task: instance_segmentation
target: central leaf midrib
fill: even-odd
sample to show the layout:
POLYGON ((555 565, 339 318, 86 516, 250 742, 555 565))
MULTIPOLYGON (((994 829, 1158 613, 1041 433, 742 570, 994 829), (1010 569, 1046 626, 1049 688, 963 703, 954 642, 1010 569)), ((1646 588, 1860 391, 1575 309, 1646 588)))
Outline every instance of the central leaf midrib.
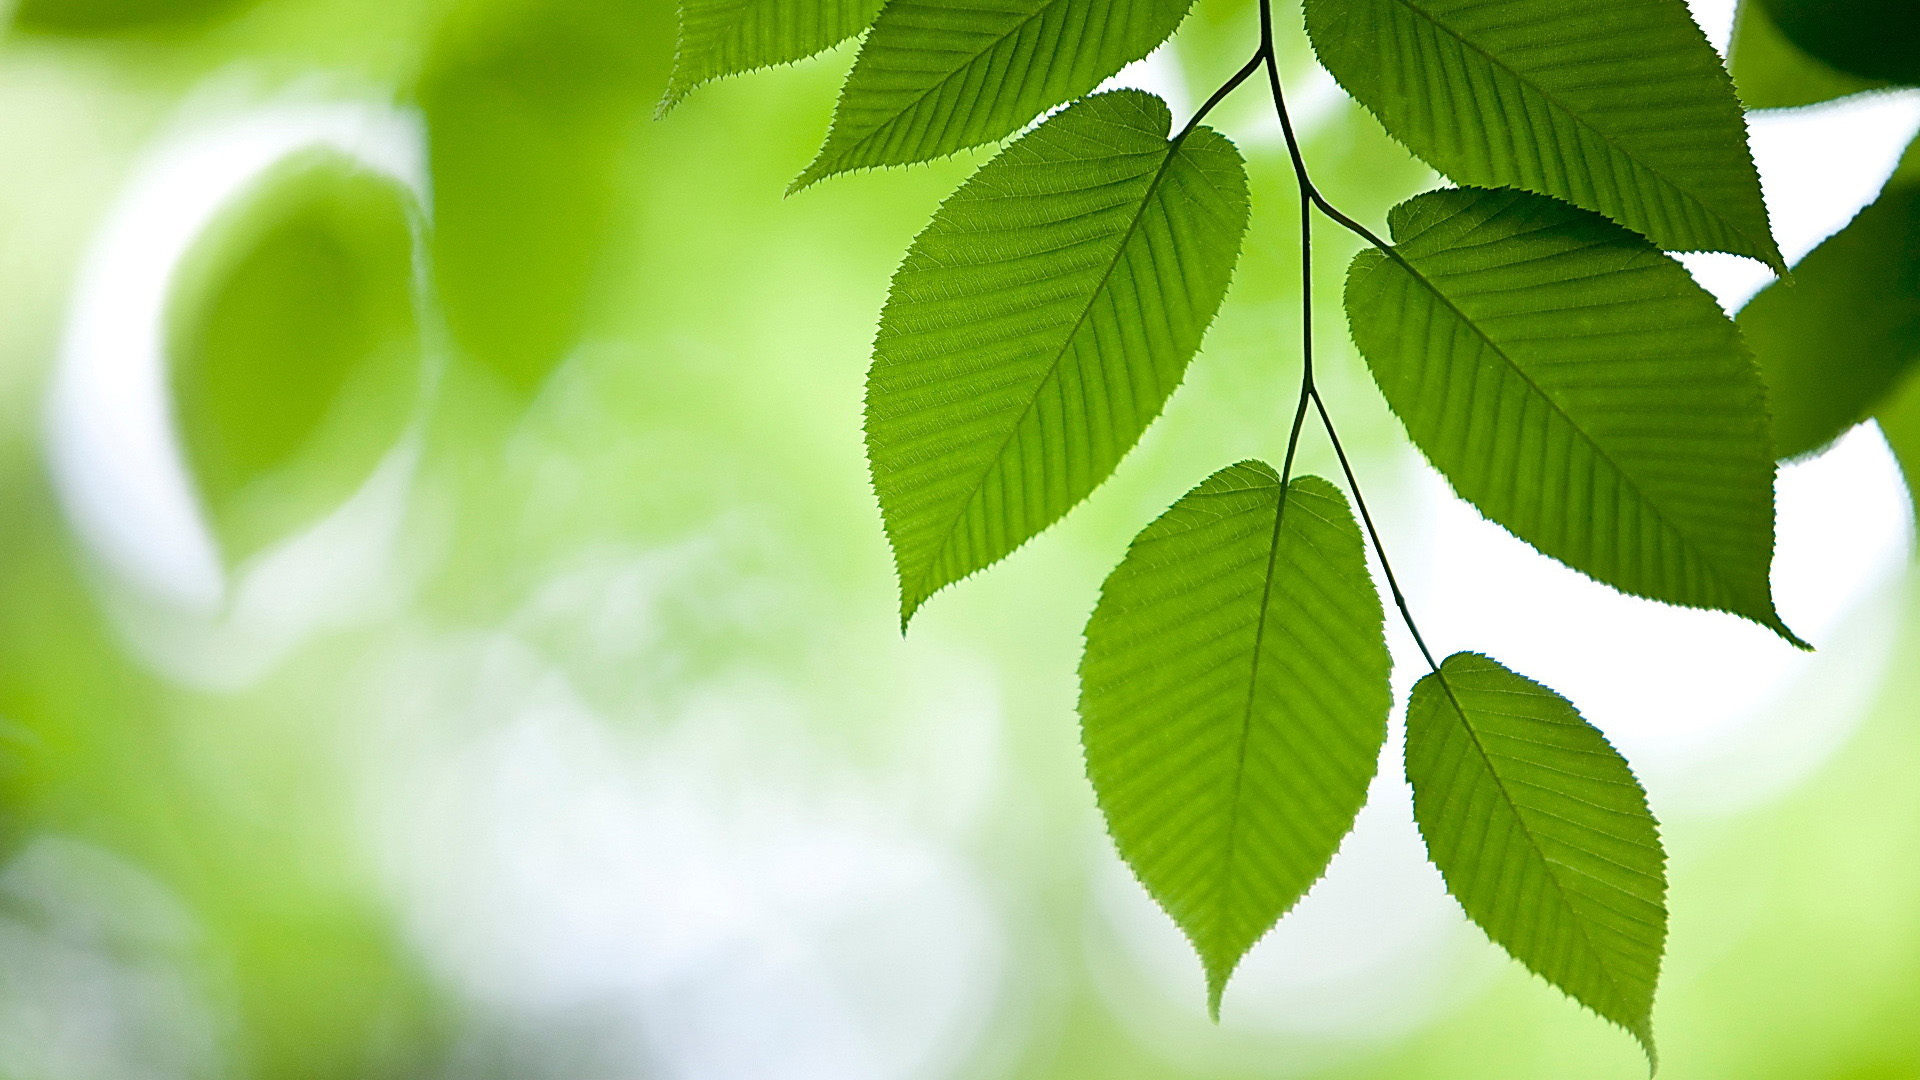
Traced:
POLYGON ((1290 478, 1278 478, 1277 497, 1248 675, 1247 691, 1233 766, 1233 783, 1228 808, 1226 843, 1216 888, 1221 899, 1223 916, 1227 908, 1227 900, 1235 879, 1234 862, 1244 777, 1268 618, 1278 564, 1279 549, 1283 538, 1284 516, 1291 488, 1290 478))
POLYGON ((923 600, 928 594, 925 585, 941 558, 947 554, 956 531, 982 493, 985 479, 1002 460, 1021 427, 1032 414, 1039 398, 1056 377, 1060 366, 1110 282, 1174 161, 1185 146, 1184 142, 1169 143, 1163 161, 1156 170, 1114 252, 1069 330, 1062 339, 1019 414, 1009 426, 999 446, 983 460, 983 465, 970 487, 968 496, 933 547, 916 581, 916 592, 923 600))
POLYGON ((1434 27, 1481 57, 1492 67, 1504 72, 1517 83, 1541 96, 1554 109, 1597 137, 1615 152, 1655 177, 1693 204, 1701 211, 1751 244, 1754 240, 1745 228, 1736 225, 1717 212, 1702 198, 1657 167, 1622 145, 1614 136, 1596 126, 1546 87, 1534 81, 1412 0, 1389 0, 1424 19, 1434 27))
POLYGON ((1604 954, 1584 926, 1584 916, 1570 899, 1570 890, 1555 871, 1555 864, 1540 846, 1529 823, 1496 767, 1492 758, 1443 672, 1437 669, 1432 673, 1440 682, 1452 709, 1505 804, 1520 824, 1520 831, 1539 860, 1561 903, 1571 914, 1576 933, 1596 962, 1597 968, 1619 1002, 1631 1005, 1631 1000, 1613 974, 1604 954))

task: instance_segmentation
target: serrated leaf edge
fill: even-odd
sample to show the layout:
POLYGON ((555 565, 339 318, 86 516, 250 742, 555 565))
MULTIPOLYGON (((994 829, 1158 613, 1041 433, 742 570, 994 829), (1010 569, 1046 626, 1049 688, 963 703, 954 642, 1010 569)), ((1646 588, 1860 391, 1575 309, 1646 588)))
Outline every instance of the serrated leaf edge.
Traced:
MULTIPOLYGON (((1608 464, 1647 505, 1654 508, 1660 520, 1678 536, 1705 568, 1725 587, 1732 585, 1716 562, 1706 559, 1697 549, 1691 536, 1670 520, 1661 504, 1642 491, 1637 482, 1613 460, 1606 450, 1593 440, 1590 434, 1569 415, 1556 399, 1550 395, 1496 342, 1486 334, 1475 320, 1464 311, 1426 275, 1421 272, 1412 262, 1394 248, 1410 239, 1395 235, 1396 244, 1387 248, 1369 247, 1356 254, 1349 270, 1350 277, 1372 273, 1382 259, 1391 260, 1415 278, 1426 292, 1435 297, 1465 325, 1470 328, 1473 334, 1498 356, 1590 446, 1598 456, 1608 464), (1362 260, 1368 260, 1368 265, 1362 269, 1362 260)), ((1793 646, 1804 651, 1813 651, 1813 647, 1795 634, 1780 618, 1769 594, 1768 608, 1764 614, 1741 611, 1728 611, 1739 617, 1747 619, 1776 633, 1793 646)), ((1577 568, 1556 557, 1547 556, 1592 580, 1623 593, 1627 591, 1577 568)), ((1429 464, 1444 477, 1456 496, 1472 504, 1471 500, 1461 494, 1448 474, 1429 458, 1429 464)), ((1472 185, 1460 185, 1457 190, 1472 191, 1489 191, 1501 189, 1480 188, 1472 185)), ((1531 543, 1503 524, 1496 521, 1506 532, 1532 547, 1531 543)), ((1769 563, 1777 541, 1769 536, 1769 563)), ((1563 202, 1556 197, 1537 192, 1530 193, 1563 202)), ((1415 440, 1416 449, 1420 449, 1423 459, 1428 456, 1415 440)), ((1649 597, 1641 597, 1665 603, 1672 603, 1649 597)), ((1655 251, 1670 259, 1656 247, 1655 251)), ((1730 594, 1737 594, 1737 590, 1730 589, 1730 594)), ((1356 351, 1360 347, 1355 340, 1356 351)))

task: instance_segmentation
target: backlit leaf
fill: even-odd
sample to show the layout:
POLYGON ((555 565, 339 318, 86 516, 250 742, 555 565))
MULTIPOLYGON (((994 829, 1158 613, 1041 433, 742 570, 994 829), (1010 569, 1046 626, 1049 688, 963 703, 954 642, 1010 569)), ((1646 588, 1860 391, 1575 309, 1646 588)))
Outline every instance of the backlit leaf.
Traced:
POLYGON ((1227 289, 1249 214, 1243 161, 1227 139, 1202 126, 1177 145, 1168 140, 1170 113, 1159 99, 1136 90, 1089 97, 1038 128, 984 167, 943 205, 897 272, 878 333, 867 393, 867 442, 872 474, 900 575, 903 623, 932 592, 1000 559, 1067 512, 1110 474, 1178 385, 1227 289))
POLYGON ((1719 57, 1677 0, 1306 0, 1307 25, 1326 69, 1397 138, 1459 184, 1518 188, 1553 196, 1613 218, 1670 251, 1712 250, 1746 255, 1781 266, 1746 140, 1741 109, 1719 57))
POLYGON ((1773 466, 1763 383, 1733 324, 1681 266, 1635 235, 1594 214, 1525 192, 1450 188, 1416 197, 1393 210, 1394 255, 1369 249, 1354 260, 1345 294, 1353 334, 1388 402, 1422 451, 1462 495, 1493 520, 1553 558, 1623 591, 1677 604, 1726 610, 1754 620, 1797 642, 1775 614, 1768 580, 1773 547, 1773 466))
POLYGON ((186 455, 225 558, 237 562, 343 501, 394 445, 413 412, 421 386, 421 342, 414 304, 413 201, 405 189, 336 155, 323 153, 296 158, 262 180, 203 235, 176 275, 170 307, 169 364, 175 409, 186 455))
POLYGON ((1177 28, 1193 0, 892 0, 881 12, 846 83, 827 139, 817 158, 793 185, 796 190, 836 173, 863 168, 926 161, 1008 136, 1049 108, 1089 92, 1128 63, 1149 53, 1177 28))
POLYGON ((1920 174, 1910 170, 1894 178, 1880 196, 1839 233, 1825 241, 1795 267, 1791 282, 1775 282, 1760 293, 1739 313, 1738 323, 1758 358, 1771 396, 1776 454, 1784 460, 1820 448, 1869 415, 1920 357, 1920 174))
POLYGON ((1782 33, 1763 4, 1753 0, 1743 0, 1739 7, 1730 44, 1728 64, 1739 98, 1750 109, 1804 106, 1890 85, 1882 81, 1865 79, 1841 72, 1806 54, 1782 33))
POLYGON ((1624 759, 1563 697, 1477 653, 1457 653, 1416 684, 1408 707, 1406 773, 1414 791, 1414 813, 1432 859, 1470 918, 1516 959, 1587 1007, 1633 1034, 1654 1060, 1651 1011, 1667 934, 1665 855, 1644 792, 1624 759))
POLYGON ((680 32, 674 69, 659 111, 665 113, 701 84, 732 75, 805 59, 848 39, 866 28, 878 13, 882 0, 680 0, 680 32))
POLYGON ((1086 631, 1079 707, 1088 772, 1117 848, 1146 888, 1183 930, 1204 962, 1212 1011, 1241 956, 1320 878, 1363 803, 1384 739, 1391 698, 1381 605, 1368 573, 1361 534, 1342 494, 1317 476, 1294 479, 1284 490, 1270 466, 1251 460, 1223 469, 1189 493, 1139 535, 1107 582, 1086 631))

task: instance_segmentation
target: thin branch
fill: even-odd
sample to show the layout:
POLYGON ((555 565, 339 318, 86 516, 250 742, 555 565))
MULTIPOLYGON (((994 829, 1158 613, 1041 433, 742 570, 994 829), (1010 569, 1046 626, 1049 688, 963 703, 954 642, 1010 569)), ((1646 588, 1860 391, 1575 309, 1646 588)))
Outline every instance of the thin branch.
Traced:
POLYGON ((1340 465, 1372 544, 1379 559, 1391 595, 1416 645, 1431 669, 1438 673, 1439 667, 1412 615, 1407 601, 1388 558, 1379 532, 1370 513, 1353 469, 1341 443, 1323 400, 1317 389, 1312 392, 1313 401, 1340 465))
POLYGON ((1270 0, 1262 0, 1261 6, 1263 42, 1261 52, 1265 58, 1271 97, 1282 129, 1298 183, 1307 198, 1327 217, 1410 269, 1405 259, 1394 247, 1371 230, 1340 210, 1324 197, 1310 177, 1298 137, 1287 110, 1277 62, 1277 54, 1271 44, 1271 17, 1270 0))
MULTIPOLYGON (((1283 132, 1299 190, 1301 214, 1303 365, 1300 399, 1287 451, 1282 490, 1289 477, 1300 431, 1300 419, 1310 399, 1315 408, 1337 458, 1394 601, 1418 649, 1436 675, 1440 668, 1418 627, 1392 567, 1381 536, 1369 510, 1356 475, 1313 377, 1312 209, 1317 209, 1331 220, 1353 232, 1395 260, 1404 263, 1404 257, 1374 233, 1331 205, 1313 184, 1298 137, 1285 104, 1274 42, 1271 0, 1259 0, 1261 42, 1254 59, 1265 63, 1274 107, 1283 132)), ((1442 676, 1442 684, 1452 698, 1452 691, 1442 676)), ((1247 75, 1244 68, 1232 86, 1247 75)))
POLYGON ((1239 70, 1217 89, 1195 113, 1174 139, 1175 144, 1182 142, 1215 107, 1256 72, 1268 60, 1265 43, 1239 70))

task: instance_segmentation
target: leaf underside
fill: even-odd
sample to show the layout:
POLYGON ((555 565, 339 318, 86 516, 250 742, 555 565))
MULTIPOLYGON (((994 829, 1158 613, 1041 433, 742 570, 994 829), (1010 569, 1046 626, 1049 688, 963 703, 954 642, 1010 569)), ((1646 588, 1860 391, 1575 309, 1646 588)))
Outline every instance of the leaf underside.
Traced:
POLYGON ((1406 771, 1414 790, 1414 814, 1433 861, 1469 917, 1513 957, 1588 1008, 1632 1033, 1654 1061, 1651 1010, 1667 933, 1665 854, 1643 791, 1624 759, 1563 697, 1481 655, 1459 652, 1415 685, 1408 708, 1406 771))
POLYGON ((1319 879, 1362 805, 1384 740, 1391 699, 1381 604, 1367 571, 1361 535, 1341 493, 1317 476, 1295 479, 1284 491, 1270 466, 1244 461, 1213 475, 1142 532, 1107 581, 1087 627, 1079 708, 1088 773, 1118 850, 1151 894, 1186 933, 1204 963, 1213 1013, 1238 959, 1319 879))
POLYGON ((1774 611, 1768 579, 1773 547, 1773 466, 1763 383, 1733 324, 1678 263, 1600 216, 1525 192, 1450 188, 1409 199, 1390 214, 1397 258, 1371 248, 1354 259, 1345 294, 1353 335, 1382 391, 1420 449, 1460 494, 1493 520, 1549 556, 1622 591, 1666 602, 1733 612, 1794 639, 1774 611))
POLYGON ((1315 49, 1336 80, 1414 152, 1460 184, 1518 188, 1556 197, 1615 219, 1670 251, 1730 251, 1785 269, 1771 233, 1738 102, 1719 57, 1679 2, 1657 0, 1305 0, 1307 23, 1315 49))
POLYGON ((664 114, 702 84, 729 76, 806 59, 851 38, 870 25, 880 9, 882 0, 680 0, 680 31, 674 67, 658 112, 664 114))
POLYGON ((892 0, 881 12, 844 87, 828 137, 817 158, 791 186, 795 191, 833 174, 858 169, 927 161, 1011 135, 1045 110, 1088 93, 1128 63, 1146 56, 1177 29, 1193 0, 892 0))
POLYGON ((1796 266, 1791 284, 1775 282, 1756 296, 1739 314, 1738 323, 1760 362, 1772 405, 1776 455, 1785 460, 1819 449, 1867 416, 1892 391, 1920 353, 1920 177, 1894 183, 1840 232, 1824 242, 1796 266))
POLYGON ((1244 164, 1230 142, 1203 126, 1176 147, 1167 140, 1170 116, 1160 99, 1134 90, 1092 96, 1046 122, 984 167, 943 205, 897 272, 882 318, 868 381, 866 431, 873 480, 900 575, 903 624, 932 592, 1000 559, 1067 512, 1110 474, 1175 389, 1227 289, 1249 214, 1244 164))

